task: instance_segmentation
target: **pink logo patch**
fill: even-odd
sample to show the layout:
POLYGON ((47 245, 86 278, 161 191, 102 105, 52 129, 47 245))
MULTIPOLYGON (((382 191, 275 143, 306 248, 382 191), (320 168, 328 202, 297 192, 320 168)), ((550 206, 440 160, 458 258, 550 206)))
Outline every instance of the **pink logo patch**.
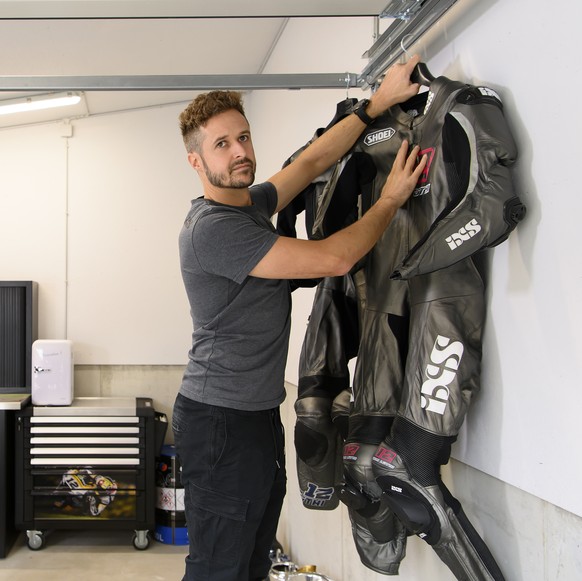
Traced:
POLYGON ((375 458, 390 463, 394 460, 397 455, 397 453, 393 450, 381 447, 377 451, 375 454, 375 458))
POLYGON ((360 447, 360 445, 356 444, 348 444, 344 446, 344 448, 343 452, 344 456, 352 456, 356 455, 360 447))

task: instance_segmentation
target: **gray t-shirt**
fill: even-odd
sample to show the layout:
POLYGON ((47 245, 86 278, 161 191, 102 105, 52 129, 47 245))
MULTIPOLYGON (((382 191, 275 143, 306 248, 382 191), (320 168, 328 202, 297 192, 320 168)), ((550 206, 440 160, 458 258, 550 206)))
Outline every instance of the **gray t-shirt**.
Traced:
POLYGON ((277 407, 285 399, 284 376, 289 338, 291 301, 288 281, 253 277, 248 275, 279 238, 270 219, 276 208, 277 194, 275 187, 268 182, 250 188, 253 205, 240 207, 221 204, 202 198, 195 199, 179 236, 179 244, 182 275, 190 304, 193 323, 193 342, 180 391, 185 397, 209 404, 244 410, 262 410, 277 407))

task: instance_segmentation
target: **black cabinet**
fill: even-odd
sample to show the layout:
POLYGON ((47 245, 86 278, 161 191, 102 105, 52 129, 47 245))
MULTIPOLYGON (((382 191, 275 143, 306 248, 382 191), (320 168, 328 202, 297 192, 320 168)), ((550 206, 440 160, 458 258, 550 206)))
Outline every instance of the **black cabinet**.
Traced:
POLYGON ((0 558, 6 557, 18 535, 14 520, 14 443, 14 414, 28 404, 31 396, 24 394, 8 394, 0 393, 0 558))
POLYGON ((33 343, 37 338, 37 322, 38 286, 36 282, 30 281, 0 281, 0 393, 30 393, 31 385, 31 348, 33 343))
POLYGON ((44 532, 53 529, 126 529, 133 532, 132 542, 137 549, 146 549, 155 527, 155 491, 156 415, 150 398, 76 398, 70 407, 31 406, 15 414, 16 453, 15 522, 17 529, 26 531, 28 546, 34 550, 42 548, 45 542, 44 532))
POLYGON ((0 558, 4 558, 13 544, 17 534, 14 523, 14 510, 13 493, 14 489, 13 468, 13 462, 14 456, 12 443, 13 441, 13 412, 8 412, 4 410, 0 410, 0 558))

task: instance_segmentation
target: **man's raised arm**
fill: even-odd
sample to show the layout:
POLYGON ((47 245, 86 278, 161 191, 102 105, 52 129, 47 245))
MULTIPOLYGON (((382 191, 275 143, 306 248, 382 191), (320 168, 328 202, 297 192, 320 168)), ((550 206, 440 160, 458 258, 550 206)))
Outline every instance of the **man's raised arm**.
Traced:
MULTIPOLYGON (((309 184, 349 151, 367 125, 357 115, 352 114, 335 125, 318 138, 301 153, 298 158, 268 180, 276 187, 278 194, 277 212, 283 208, 309 184)), ((378 89, 371 97, 365 111, 366 115, 372 118, 378 117, 393 105, 404 101, 417 94, 420 86, 410 81, 410 75, 421 58, 416 55, 403 64, 396 64, 390 67, 378 89)))
POLYGON ((401 146, 379 198, 363 216, 354 223, 322 240, 302 240, 280 236, 271 248, 250 274, 260 278, 290 279, 297 278, 314 278, 343 275, 372 248, 389 224, 398 209, 410 196, 426 164, 426 155, 418 162, 419 146, 415 146, 409 152, 409 145, 405 140, 401 146))

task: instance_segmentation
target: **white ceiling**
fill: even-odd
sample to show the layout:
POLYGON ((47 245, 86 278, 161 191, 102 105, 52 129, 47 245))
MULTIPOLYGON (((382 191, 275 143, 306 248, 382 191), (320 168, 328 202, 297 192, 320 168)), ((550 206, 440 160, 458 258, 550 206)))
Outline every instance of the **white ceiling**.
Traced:
MULTIPOLYGON (((0 0, 0 76, 23 78, 37 76, 210 75, 255 75, 260 74, 290 18, 306 15, 310 18, 326 15, 378 15, 388 0, 251 0, 244 2, 237 0, 188 1, 106 0, 26 0, 12 1, 0 0)), ((86 106, 67 115, 92 114, 187 100, 192 99, 192 91, 116 91, 86 91, 86 106)), ((29 114, 25 122, 37 122, 63 114, 58 112, 29 114)), ((0 90, 0 100, 33 94, 30 92, 10 92, 0 90)), ((16 120, 0 115, 0 127, 15 124, 16 120)), ((17 124, 24 123, 22 115, 17 124)))
POLYGON ((292 16, 367 16, 379 14, 387 4, 389 0, 248 0, 244 3, 239 0, 10 0, 0 0, 0 18, 71 18, 102 17, 106 18, 119 17, 127 18, 150 17, 250 17, 273 16, 279 17, 292 16))

